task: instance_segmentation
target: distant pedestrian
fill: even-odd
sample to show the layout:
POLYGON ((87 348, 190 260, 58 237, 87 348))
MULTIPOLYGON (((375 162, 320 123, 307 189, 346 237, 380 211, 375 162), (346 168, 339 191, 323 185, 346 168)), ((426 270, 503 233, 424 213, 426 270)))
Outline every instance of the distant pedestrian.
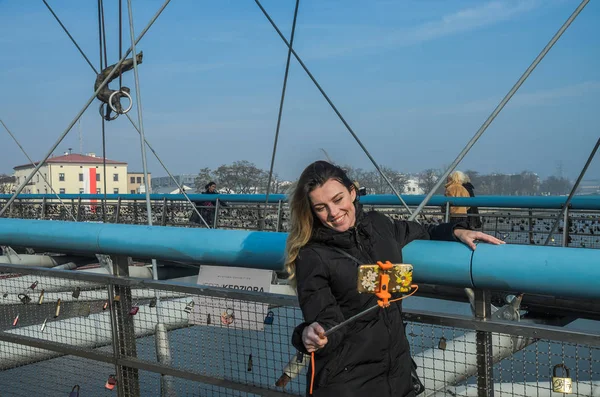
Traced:
MULTIPOLYGON (((447 197, 470 197, 469 193, 463 185, 462 186, 464 175, 461 171, 453 171, 448 177, 447 182, 445 186, 445 191, 444 195, 447 197)), ((450 222, 453 223, 463 222, 467 222, 467 213, 468 207, 456 206, 450 206, 450 222)))
MULTIPOLYGON (((215 213, 215 204, 211 201, 195 201, 196 208, 209 227, 213 227, 214 223, 215 213)), ((205 185, 205 190, 202 194, 219 194, 216 190, 216 183, 212 181, 205 185)), ((196 212, 197 211, 193 211, 190 218, 190 222, 201 224, 204 224, 196 212)))
MULTIPOLYGON (((472 206, 467 210, 468 220, 469 225, 473 229, 481 229, 482 225, 481 217, 479 215, 478 207, 472 206)), ((470 180, 470 177, 466 174, 463 173, 464 178, 463 179, 463 186, 468 192, 470 197, 475 197, 474 191, 474 187, 470 180)))

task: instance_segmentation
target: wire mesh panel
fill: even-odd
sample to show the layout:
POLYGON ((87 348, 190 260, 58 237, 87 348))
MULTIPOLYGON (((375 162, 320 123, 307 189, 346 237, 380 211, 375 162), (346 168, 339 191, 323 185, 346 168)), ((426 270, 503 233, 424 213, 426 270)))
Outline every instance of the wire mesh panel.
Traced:
MULTIPOLYGON (((292 330, 303 320, 294 298, 257 292, 148 281, 137 279, 23 268, 19 273, 1 273, 0 281, 0 396, 36 395, 43 396, 66 395, 77 384, 85 395, 111 395, 111 387, 126 396, 159 395, 162 387, 179 396, 206 396, 305 395, 308 357, 297 353, 290 343, 292 330)), ((465 307, 456 308, 447 301, 443 306, 467 319, 449 326, 433 325, 447 317, 443 314, 408 322, 406 332, 419 375, 425 386, 427 396, 481 396, 482 387, 493 388, 495 396, 551 396, 552 373, 556 365, 565 365, 570 373, 557 375, 572 378, 574 396, 592 396, 600 393, 600 343, 589 345, 533 337, 518 323, 501 325, 502 334, 494 331, 488 339, 478 338, 484 331, 475 331, 475 324, 464 315, 465 307), (491 379, 487 379, 481 363, 482 340, 488 341, 492 354, 491 379)), ((436 305, 436 300, 414 298, 413 304, 427 310, 436 305)), ((591 322, 588 328, 597 328, 597 323, 591 322)), ((15 265, 0 265, 4 270, 15 265)))
MULTIPOLYGON (((34 364, 21 366, 2 371, 0 371, 0 396, 5 397, 58 396, 68 396, 71 391, 79 389, 81 396, 114 396, 115 392, 106 388, 106 383, 109 376, 115 373, 114 365, 76 356, 63 356, 56 358, 38 362, 34 364)), ((31 348, 24 346, 20 346, 21 351, 24 357, 31 352, 31 348)), ((155 395, 151 393, 145 395, 155 395)))
MULTIPOLYGON (((217 393, 223 380, 232 389, 252 395, 251 390, 257 389, 279 391, 294 394, 303 394, 305 389, 304 376, 293 375, 293 379, 282 388, 275 385, 289 363, 296 360, 297 353, 290 344, 292 329, 302 321, 299 308, 278 306, 272 304, 239 299, 230 299, 207 295, 187 294, 160 299, 155 307, 137 301, 136 328, 155 329, 157 322, 164 323, 169 330, 168 341, 170 349, 170 359, 162 362, 177 370, 212 378, 214 385, 204 386, 206 392, 217 393)), ((156 350, 156 335, 137 339, 137 358, 144 361, 161 363, 156 350)), ((210 395, 247 395, 243 394, 205 394, 210 395)), ((149 290, 149 294, 160 293, 156 290, 149 290)))
MULTIPOLYGON (((513 397, 545 396, 558 395, 552 393, 552 379, 555 366, 562 364, 568 368, 569 374, 562 372, 562 368, 558 367, 557 372, 558 377, 570 377, 573 382, 573 396, 593 396, 600 395, 600 348, 556 341, 524 337, 517 335, 493 333, 491 339, 493 359, 492 377, 494 396, 513 397)), ((425 396, 479 396, 478 383, 482 370, 477 364, 477 344, 476 331, 462 328, 444 327, 418 323, 408 323, 407 332, 413 357, 418 366, 417 371, 426 388, 425 396)))

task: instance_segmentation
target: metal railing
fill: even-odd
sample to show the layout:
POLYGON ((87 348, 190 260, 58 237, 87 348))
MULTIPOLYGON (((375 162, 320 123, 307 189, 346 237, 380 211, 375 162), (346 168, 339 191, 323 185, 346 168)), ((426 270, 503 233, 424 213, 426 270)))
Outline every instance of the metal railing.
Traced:
MULTIPOLYGON (((490 197, 472 199, 435 197, 419 218, 422 223, 433 224, 449 220, 449 208, 456 205, 479 205, 480 215, 468 215, 470 219, 478 217, 482 220, 482 230, 513 244, 544 245, 554 223, 558 221, 558 227, 546 245, 581 248, 600 248, 600 196, 577 196, 561 218, 560 213, 565 197, 490 197)), ((288 231, 289 210, 285 197, 281 195, 273 195, 267 205, 261 195, 220 195, 216 198, 209 195, 191 195, 201 213, 211 220, 210 226, 215 228, 274 231, 288 231), (214 206, 199 205, 205 200, 215 202, 214 206), (227 207, 220 205, 220 197, 227 201, 227 207)), ((135 195, 109 195, 106 201, 99 195, 64 195, 63 199, 78 221, 132 224, 147 224, 145 201, 135 195)), ((191 222, 193 210, 181 195, 152 195, 151 207, 154 225, 186 227, 205 227, 202 223, 191 222)), ((71 220, 69 213, 56 199, 46 195, 29 195, 14 201, 5 215, 14 218, 55 220, 71 220)), ((389 196, 366 196, 361 199, 366 209, 381 211, 397 219, 407 219, 407 212, 389 196)), ((412 207, 417 207, 419 196, 406 196, 407 203, 412 207)))
MULTIPOLYGON (((291 331, 303 320, 295 297, 148 280, 8 265, 0 265, 0 388, 3 396, 43 396, 66 395, 78 384, 83 395, 104 395, 108 378, 113 374, 119 396, 137 396, 158 395, 162 378, 167 377, 172 395, 261 396, 304 395, 306 386, 304 365, 295 365, 298 356, 290 343, 291 331), (156 357, 155 328, 159 321, 169 330, 170 360, 161 362, 156 357), (293 379, 283 388, 274 386, 286 367, 293 379)), ((411 298, 405 302, 406 331, 420 376, 427 389, 426 395, 480 395, 513 396, 550 395, 552 372, 555 365, 564 364, 569 368, 576 395, 588 396, 600 394, 600 335, 595 325, 586 331, 522 322, 516 323, 496 319, 485 305, 487 291, 476 291, 476 317, 453 312, 433 313, 427 299, 411 298)))

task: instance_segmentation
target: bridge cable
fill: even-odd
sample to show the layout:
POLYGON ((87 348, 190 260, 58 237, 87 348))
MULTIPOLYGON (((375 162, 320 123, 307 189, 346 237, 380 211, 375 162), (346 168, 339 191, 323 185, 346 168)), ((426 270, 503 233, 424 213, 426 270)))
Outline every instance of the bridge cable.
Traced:
MULTIPOLYGON (((0 215, 4 214, 8 208, 9 208, 33 177, 52 154, 64 139, 68 133, 94 100, 100 91, 108 84, 116 70, 112 70, 96 89, 93 94, 85 103, 58 138, 56 141, 35 168, 25 179, 21 185, 19 185, 8 201, 4 204, 0 210, 0 215)), ((141 40, 160 15, 164 10, 171 0, 165 0, 163 4, 143 29, 136 40, 136 43, 141 40)), ((119 60, 115 66, 117 69, 125 60, 125 56, 119 60)), ((128 55, 130 51, 129 49, 126 53, 128 55)))
MULTIPOLYGON (((107 222, 106 215, 107 217, 106 202, 107 189, 106 158, 106 145, 105 122, 105 118, 106 117, 102 116, 101 127, 102 131, 103 175, 103 191, 102 214, 103 222, 107 222)), ((104 55, 104 65, 108 66, 105 23, 104 9, 103 6, 103 0, 98 0, 99 8, 99 15, 101 16, 101 20, 100 53, 102 57, 102 52, 104 55)), ((100 63, 102 64, 102 58, 100 63)))
MULTIPOLYGON (((78 221, 77 220, 71 211, 68 207, 62 200, 58 194, 54 190, 51 183, 49 183, 45 176, 40 172, 39 175, 41 175, 44 181, 50 188, 52 192, 57 198, 61 204, 65 207, 65 209, 70 216, 74 221, 78 221)), ((5 124, 1 118, 0 122, 25 155, 31 164, 35 167, 35 163, 34 162, 13 134, 5 124)))
MULTIPOLYGON (((199 217, 207 228, 211 228, 198 210, 196 206, 185 191, 160 158, 157 153, 145 138, 144 141, 148 147, 173 181, 192 207, 192 209, 199 217)), ((46 2, 49 9, 65 32, 80 52, 86 61, 88 58, 64 25, 46 2)), ((129 115, 127 115, 128 119, 139 135, 140 131, 139 129, 129 115)), ((158 16, 170 1, 171 0, 167 0, 161 9, 156 13, 155 20, 158 16)), ((99 73, 97 71, 89 61, 88 63, 96 75, 99 73)), ((121 53, 122 35, 120 35, 120 53, 121 53)), ((141 36, 136 40, 138 41, 145 32, 142 32, 141 36)), ((122 17, 120 15, 120 21, 122 21, 122 17)), ((126 53, 129 54, 130 50, 126 53)), ((121 58, 120 54, 119 60, 121 58)))
POLYGON ((579 14, 590 0, 583 0, 580 4, 564 23, 544 48, 501 101, 475 134, 444 173, 440 177, 435 185, 415 210, 415 212, 410 216, 409 220, 413 220, 425 206, 434 194, 437 189, 443 184, 448 176, 466 155, 509 101, 537 66, 579 14))
POLYGON ((296 52, 290 45, 285 37, 261 4, 259 0, 255 0, 255 2, 286 45, 304 70, 341 121, 369 159, 379 173, 384 179, 390 187, 393 192, 403 205, 410 215, 412 212, 397 190, 386 175, 382 171, 378 164, 350 126, 330 99, 312 74, 296 52))
POLYGON ((49 10, 54 17, 66 33, 77 48, 86 61, 94 71, 96 75, 99 74, 99 73, 85 54, 64 25, 47 2, 46 0, 42 0, 49 10))
POLYGON ((299 6, 299 0, 296 0, 296 2, 290 39, 290 45, 288 49, 285 71, 279 108, 272 156, 270 166, 269 175, 266 193, 265 206, 268 204, 269 197, 274 165, 281 122, 282 114, 286 91, 291 55, 291 51, 293 44, 297 19, 297 15, 299 6))
MULTIPOLYGON (((570 193, 555 221, 543 245, 547 246, 553 235, 558 225, 568 208, 572 199, 573 198, 578 187, 594 157, 597 151, 600 146, 600 137, 596 143, 585 164, 572 188, 570 193)), ((568 247, 568 241, 563 241, 563 246, 568 247)), ((564 226, 564 230, 567 231, 569 227, 567 223, 564 226)))

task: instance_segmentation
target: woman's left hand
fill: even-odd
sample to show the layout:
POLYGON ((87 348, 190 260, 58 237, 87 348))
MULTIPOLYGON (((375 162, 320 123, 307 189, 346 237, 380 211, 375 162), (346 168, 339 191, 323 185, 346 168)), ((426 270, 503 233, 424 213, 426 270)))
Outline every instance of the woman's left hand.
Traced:
POLYGON ((472 250, 476 249, 475 241, 480 241, 496 245, 505 244, 505 242, 495 237, 488 234, 482 232, 465 229, 454 229, 454 236, 471 248, 472 250))

